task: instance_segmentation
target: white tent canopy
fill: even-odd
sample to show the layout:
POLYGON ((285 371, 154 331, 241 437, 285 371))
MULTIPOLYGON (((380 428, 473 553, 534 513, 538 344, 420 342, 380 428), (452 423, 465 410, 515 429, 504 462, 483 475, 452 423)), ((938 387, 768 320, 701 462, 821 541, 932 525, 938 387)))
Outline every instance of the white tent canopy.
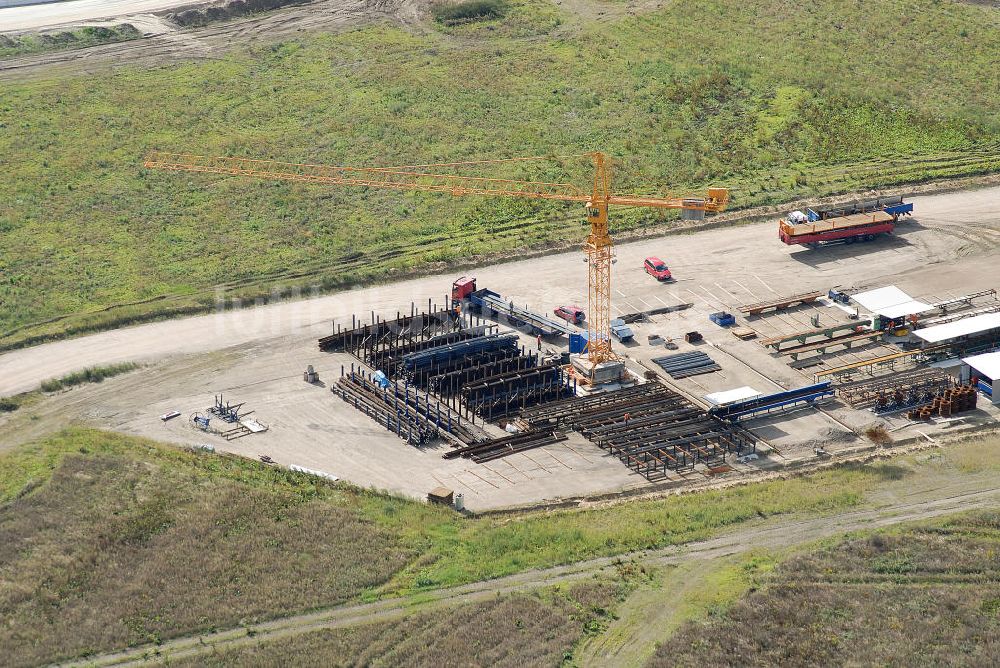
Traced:
POLYGON ((873 313, 886 318, 897 318, 920 313, 934 309, 932 305, 914 299, 894 285, 857 294, 852 296, 853 301, 865 309, 873 313))
POLYGON ((746 386, 730 390, 722 391, 709 394, 704 397, 708 402, 716 406, 725 405, 761 396, 760 392, 749 386, 746 386))
POLYGON ((987 313, 931 327, 915 330, 913 335, 929 343, 936 343, 964 336, 976 334, 1000 328, 1000 313, 987 313))
POLYGON ((978 373, 992 381, 1000 379, 1000 352, 993 352, 965 358, 962 361, 967 364, 978 373))

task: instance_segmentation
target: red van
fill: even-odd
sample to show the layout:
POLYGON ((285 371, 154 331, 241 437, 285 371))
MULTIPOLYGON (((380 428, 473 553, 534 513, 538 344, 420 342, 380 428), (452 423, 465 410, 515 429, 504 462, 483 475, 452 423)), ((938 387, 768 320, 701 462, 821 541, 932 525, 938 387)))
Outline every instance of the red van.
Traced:
POLYGON ((645 271, 660 281, 667 281, 672 279, 671 273, 666 264, 660 259, 656 257, 647 257, 644 263, 645 271))
POLYGON ((570 305, 568 306, 561 306, 554 309, 554 314, 559 317, 575 325, 580 325, 586 318, 585 313, 577 306, 570 305))

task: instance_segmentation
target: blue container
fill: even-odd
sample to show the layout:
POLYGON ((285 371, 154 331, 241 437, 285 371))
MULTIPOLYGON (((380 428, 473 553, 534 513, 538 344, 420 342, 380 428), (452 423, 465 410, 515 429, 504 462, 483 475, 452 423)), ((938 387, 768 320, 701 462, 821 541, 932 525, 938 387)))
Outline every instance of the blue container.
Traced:
POLYGON ((570 354, 574 354, 583 353, 586 348, 586 338, 585 334, 573 333, 569 335, 569 350, 570 354))

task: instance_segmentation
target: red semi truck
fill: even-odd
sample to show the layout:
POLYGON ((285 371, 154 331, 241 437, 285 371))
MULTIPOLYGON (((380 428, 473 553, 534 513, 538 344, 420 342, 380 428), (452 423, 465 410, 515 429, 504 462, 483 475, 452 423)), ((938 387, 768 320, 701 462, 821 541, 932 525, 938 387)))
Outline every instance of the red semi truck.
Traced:
POLYGON ((902 198, 897 197, 850 204, 835 208, 808 210, 808 216, 799 212, 794 212, 785 220, 779 221, 779 237, 785 244, 792 245, 796 244, 817 246, 824 243, 839 241, 850 243, 873 240, 880 234, 891 234, 900 216, 913 214, 913 203, 902 203, 902 198))
POLYGON ((789 245, 802 244, 814 244, 842 240, 847 243, 858 241, 871 241, 876 235, 893 232, 896 220, 893 216, 882 211, 876 212, 850 215, 807 223, 794 224, 784 220, 779 222, 779 236, 784 243, 789 245))

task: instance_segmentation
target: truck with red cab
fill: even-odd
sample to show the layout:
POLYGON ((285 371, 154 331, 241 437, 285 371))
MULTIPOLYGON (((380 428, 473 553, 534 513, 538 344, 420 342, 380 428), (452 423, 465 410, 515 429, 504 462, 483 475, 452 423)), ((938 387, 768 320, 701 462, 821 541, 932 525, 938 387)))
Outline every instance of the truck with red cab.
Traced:
POLYGON ((645 258, 644 267, 646 272, 661 282, 672 280, 672 275, 665 262, 657 257, 653 256, 645 258))

